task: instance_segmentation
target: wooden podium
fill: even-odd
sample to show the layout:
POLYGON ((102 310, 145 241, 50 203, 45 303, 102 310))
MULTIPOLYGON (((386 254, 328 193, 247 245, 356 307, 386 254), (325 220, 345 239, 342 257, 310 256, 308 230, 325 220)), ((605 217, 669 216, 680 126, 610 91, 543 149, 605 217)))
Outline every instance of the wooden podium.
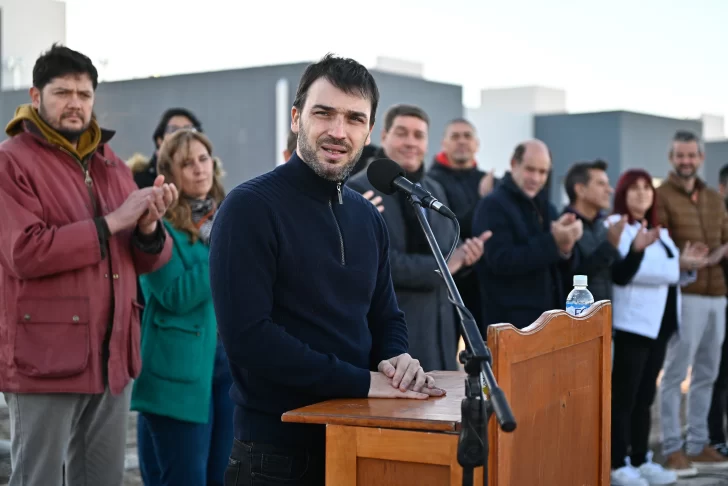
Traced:
MULTIPOLYGON (((493 417, 489 424, 489 486, 609 486, 610 461, 611 357, 611 307, 608 301, 597 302, 583 317, 574 318, 562 311, 547 311, 532 326, 520 331, 508 324, 489 326, 488 344, 493 354, 494 373, 510 404, 518 425, 513 433, 502 433, 493 417)), ((464 372, 434 372, 437 384, 448 391, 445 397, 424 400, 366 399, 348 399, 330 400, 283 414, 283 421, 326 425, 326 486, 461 486, 462 470, 457 461, 457 446, 465 377, 464 372)), ((483 485, 482 467, 475 470, 474 485, 483 485)))

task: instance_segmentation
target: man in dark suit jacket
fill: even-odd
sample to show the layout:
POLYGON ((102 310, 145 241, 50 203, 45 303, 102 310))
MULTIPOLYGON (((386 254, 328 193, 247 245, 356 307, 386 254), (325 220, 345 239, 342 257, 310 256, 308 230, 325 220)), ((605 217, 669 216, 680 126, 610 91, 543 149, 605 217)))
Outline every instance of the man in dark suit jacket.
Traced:
POLYGON ((519 328, 527 327, 547 311, 566 307, 562 281, 563 264, 574 265, 579 261, 574 250, 575 243, 582 237, 583 225, 572 213, 557 217, 556 209, 550 204, 543 189, 551 169, 551 157, 547 146, 538 139, 518 144, 512 157, 511 168, 491 194, 480 201, 474 215, 473 230, 475 234, 491 230, 493 235, 484 246, 484 257, 475 265, 481 285, 485 324, 510 323, 519 328))
MULTIPOLYGON (((390 259, 394 286, 400 308, 404 311, 408 326, 410 355, 417 356, 424 370, 454 370, 458 369, 457 356, 457 325, 444 280, 435 272, 437 265, 411 205, 401 191, 389 196, 380 193, 371 186, 364 172, 352 178, 347 184, 362 194, 371 191, 382 198, 382 215, 387 225, 390 238, 390 259)), ((389 158, 398 163, 406 172, 406 178, 419 183, 443 204, 447 205, 447 198, 441 185, 424 173, 424 164, 429 124, 429 118, 421 108, 409 105, 395 105, 386 112, 382 136, 381 149, 376 158, 389 158)), ((454 275, 467 270, 481 257, 485 236, 468 239, 456 249, 448 264, 449 270, 454 275)), ((429 210, 426 214, 443 255, 448 252, 455 237, 453 222, 429 210)))

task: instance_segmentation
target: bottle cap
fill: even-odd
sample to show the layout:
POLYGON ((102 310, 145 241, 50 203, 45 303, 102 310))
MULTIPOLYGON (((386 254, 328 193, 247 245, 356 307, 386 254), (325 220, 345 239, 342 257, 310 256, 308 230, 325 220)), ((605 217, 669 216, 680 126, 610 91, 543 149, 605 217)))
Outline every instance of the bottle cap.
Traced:
POLYGON ((576 286, 587 286, 588 284, 588 279, 586 275, 574 275, 573 280, 573 285, 576 286))

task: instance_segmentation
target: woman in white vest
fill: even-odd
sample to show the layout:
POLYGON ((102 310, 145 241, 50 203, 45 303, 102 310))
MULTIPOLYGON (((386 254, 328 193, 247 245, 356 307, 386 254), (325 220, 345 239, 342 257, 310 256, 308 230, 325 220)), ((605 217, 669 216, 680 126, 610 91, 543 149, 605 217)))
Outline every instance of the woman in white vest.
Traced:
POLYGON ((625 172, 619 179, 614 195, 614 214, 607 219, 607 225, 624 224, 618 249, 623 259, 613 267, 613 315, 614 345, 612 387, 612 462, 611 483, 615 486, 645 486, 674 484, 677 480, 677 474, 651 461, 652 453, 647 449, 651 424, 650 409, 655 396, 657 378, 663 364, 667 341, 671 334, 678 331, 681 302, 680 287, 695 278, 695 273, 689 274, 686 270, 695 269, 707 255, 707 249, 688 246, 680 252, 666 230, 657 225, 656 198, 651 176, 643 170, 633 169, 625 172))

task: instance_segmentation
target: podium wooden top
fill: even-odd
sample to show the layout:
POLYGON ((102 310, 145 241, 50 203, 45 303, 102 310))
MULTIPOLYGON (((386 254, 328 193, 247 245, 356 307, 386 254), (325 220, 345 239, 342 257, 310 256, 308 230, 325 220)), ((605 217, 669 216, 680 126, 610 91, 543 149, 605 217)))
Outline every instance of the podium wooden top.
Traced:
POLYGON ((436 386, 445 389, 447 393, 444 397, 430 398, 425 400, 405 399, 333 399, 284 413, 281 421, 314 424, 324 424, 432 431, 453 432, 459 431, 461 412, 461 402, 464 397, 464 381, 466 376, 465 372, 450 372, 438 371, 432 373, 436 381, 436 386))

